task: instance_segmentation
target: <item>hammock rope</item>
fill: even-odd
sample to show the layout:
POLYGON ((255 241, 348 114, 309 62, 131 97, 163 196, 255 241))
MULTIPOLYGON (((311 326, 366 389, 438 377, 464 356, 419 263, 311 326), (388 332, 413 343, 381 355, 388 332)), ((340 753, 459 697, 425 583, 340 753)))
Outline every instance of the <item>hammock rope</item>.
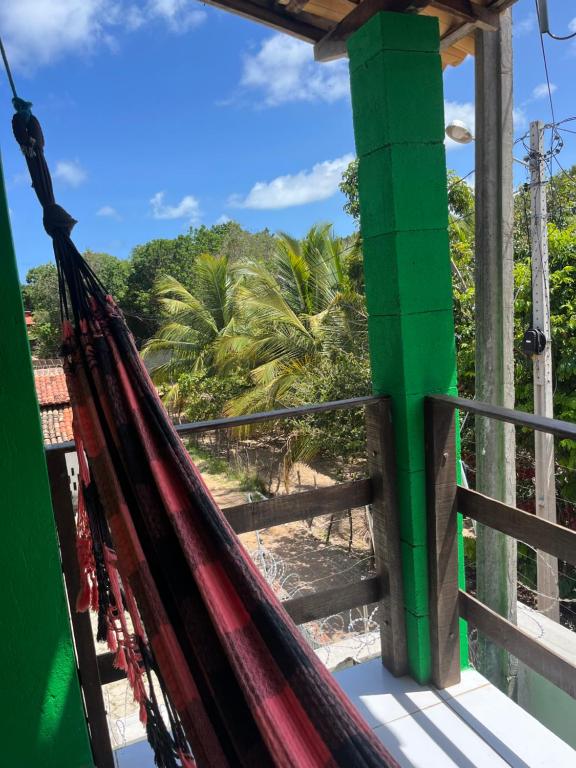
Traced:
POLYGON ((70 239, 75 220, 55 201, 51 178, 44 155, 44 136, 29 103, 18 98, 14 87, 13 132, 24 155, 42 211, 45 230, 52 240, 59 278, 63 334, 62 356, 73 410, 73 425, 81 479, 77 528, 78 559, 83 580, 76 609, 98 611, 98 639, 106 640, 118 667, 125 670, 159 768, 373 768, 398 765, 356 711, 285 612, 274 593, 244 549, 214 501, 175 430, 144 367, 122 313, 70 239))

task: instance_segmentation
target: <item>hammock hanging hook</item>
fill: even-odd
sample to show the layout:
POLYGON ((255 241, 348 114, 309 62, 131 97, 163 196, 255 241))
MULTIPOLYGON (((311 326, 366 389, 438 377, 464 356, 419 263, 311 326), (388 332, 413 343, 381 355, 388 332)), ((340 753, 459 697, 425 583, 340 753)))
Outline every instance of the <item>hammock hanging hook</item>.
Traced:
POLYGON ((0 52, 11 90, 13 95, 12 102, 16 112, 25 114, 29 118, 31 114, 32 103, 21 99, 17 94, 15 83, 2 38, 0 36, 0 52))

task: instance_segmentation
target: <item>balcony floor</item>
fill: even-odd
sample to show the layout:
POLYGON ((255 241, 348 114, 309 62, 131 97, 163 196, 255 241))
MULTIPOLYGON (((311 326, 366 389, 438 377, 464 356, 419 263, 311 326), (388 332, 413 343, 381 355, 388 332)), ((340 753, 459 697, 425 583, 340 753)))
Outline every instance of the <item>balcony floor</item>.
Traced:
MULTIPOLYGON (((409 678, 394 678, 382 665, 379 658, 335 673, 335 677, 365 719, 403 768, 493 768, 509 766, 516 768, 572 768, 576 763, 576 752, 493 686, 474 670, 464 671, 460 684, 442 691, 419 685, 409 678)), ((115 751, 119 768, 153 768, 152 756, 146 742, 139 742, 115 751)))

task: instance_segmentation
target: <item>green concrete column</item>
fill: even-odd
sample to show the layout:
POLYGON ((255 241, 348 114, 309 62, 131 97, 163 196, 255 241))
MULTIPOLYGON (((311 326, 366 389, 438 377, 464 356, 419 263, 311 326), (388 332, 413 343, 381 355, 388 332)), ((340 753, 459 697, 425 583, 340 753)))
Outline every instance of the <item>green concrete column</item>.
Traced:
POLYGON ((413 676, 424 683, 430 675, 430 661, 423 404, 425 394, 455 393, 456 368, 448 226, 448 211, 444 141, 443 89, 437 18, 379 12, 348 40, 356 147, 359 160, 359 191, 373 387, 375 393, 392 396, 396 438, 402 558, 409 665, 413 676))
POLYGON ((78 682, 54 524, 39 415, 2 173, 0 165, 0 586, 0 732, 2 736, 0 764, 22 768, 87 768, 93 765, 78 682))

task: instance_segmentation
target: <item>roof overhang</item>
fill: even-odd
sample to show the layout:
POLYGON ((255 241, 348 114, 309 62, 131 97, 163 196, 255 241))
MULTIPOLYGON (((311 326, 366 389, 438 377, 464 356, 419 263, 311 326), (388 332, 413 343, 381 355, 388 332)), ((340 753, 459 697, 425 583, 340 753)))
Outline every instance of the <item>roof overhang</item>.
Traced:
POLYGON ((474 54, 474 34, 476 29, 497 30, 499 14, 517 0, 204 0, 208 4, 233 12, 314 44, 316 60, 329 61, 346 55, 346 39, 377 12, 386 11, 432 15, 439 19, 441 39, 441 51, 443 66, 459 64, 466 56, 474 54))

